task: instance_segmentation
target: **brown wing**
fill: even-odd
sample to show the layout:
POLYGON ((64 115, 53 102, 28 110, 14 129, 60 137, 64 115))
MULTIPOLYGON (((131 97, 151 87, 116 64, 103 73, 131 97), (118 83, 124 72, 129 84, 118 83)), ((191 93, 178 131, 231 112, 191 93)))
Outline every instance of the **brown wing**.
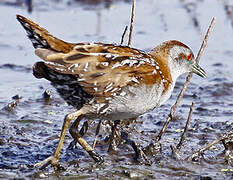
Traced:
POLYGON ((40 48, 36 49, 36 54, 40 57, 45 60, 46 65, 54 70, 63 74, 71 74, 77 77, 78 84, 81 85, 86 92, 92 95, 102 97, 110 96, 119 93, 122 88, 129 84, 133 85, 137 85, 141 83, 152 84, 157 80, 161 80, 161 76, 159 74, 156 69, 157 64, 151 56, 143 52, 136 49, 131 48, 122 46, 116 46, 109 44, 102 44, 98 43, 92 44, 77 44, 71 52, 67 53, 59 53, 49 50, 40 48))
POLYGON ((59 52, 63 52, 66 53, 72 50, 75 45, 76 44, 65 42, 53 36, 45 29, 41 27, 37 24, 30 20, 20 15, 16 15, 17 20, 18 20, 26 31, 28 35, 28 36, 32 43, 35 49, 36 48, 44 48, 59 52))
MULTIPOLYGON (((50 68, 60 73, 73 75, 77 77, 78 84, 82 86, 84 90, 88 93, 99 97, 113 95, 119 93, 122 88, 129 84, 136 86, 141 83, 148 84, 153 84, 157 81, 161 82, 165 78, 162 74, 166 75, 168 82, 169 80, 170 74, 166 72, 162 72, 164 63, 160 61, 153 55, 145 53, 136 49, 120 46, 116 46, 111 44, 91 43, 86 44, 82 43, 77 44, 65 42, 53 36, 45 29, 23 16, 17 15, 17 19, 22 25, 28 34, 28 36, 36 49, 36 54, 46 61, 46 65, 50 68)), ((163 84, 167 87, 166 83, 163 84)))

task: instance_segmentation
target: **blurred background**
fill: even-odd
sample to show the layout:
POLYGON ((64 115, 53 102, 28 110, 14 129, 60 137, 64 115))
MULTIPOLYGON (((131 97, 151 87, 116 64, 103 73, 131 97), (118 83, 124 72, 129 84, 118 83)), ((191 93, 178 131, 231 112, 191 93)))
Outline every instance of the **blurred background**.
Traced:
MULTIPOLYGON (((68 171, 58 174, 49 173, 45 171, 38 171, 28 170, 28 166, 42 160, 50 155, 56 147, 64 116, 73 109, 64 102, 50 84, 45 79, 36 79, 32 74, 32 65, 40 59, 34 55, 34 48, 26 36, 26 32, 16 20, 16 14, 22 15, 32 20, 48 30, 52 35, 69 42, 102 42, 119 44, 124 28, 130 23, 131 9, 131 0, 0 0, 0 139, 0 178, 6 179, 22 177, 22 179, 48 177, 59 178, 84 177, 88 179, 97 178, 147 178, 172 179, 187 178, 199 179, 208 177, 213 178, 232 178, 232 174, 224 172, 223 169, 231 169, 233 164, 225 163, 224 158, 221 154, 224 149, 222 145, 216 145, 215 149, 206 154, 207 159, 199 164, 188 162, 178 162, 170 157, 170 144, 177 143, 186 120, 191 102, 195 101, 195 108, 189 134, 183 152, 184 158, 228 130, 232 130, 233 114, 233 0, 225 0, 137 0, 135 26, 133 36, 133 47, 147 51, 164 41, 174 39, 178 40, 186 44, 197 54, 213 15, 217 20, 200 63, 208 74, 207 80, 194 76, 174 120, 171 124, 161 142, 164 148, 154 165, 148 167, 142 165, 138 166, 131 162, 128 156, 133 150, 128 146, 125 151, 113 156, 107 153, 107 145, 97 147, 97 151, 104 155, 108 166, 104 165, 99 168, 92 168, 93 162, 79 146, 72 150, 66 150, 72 138, 67 133, 67 139, 62 152, 62 162, 68 162, 68 171), (47 89, 53 95, 50 102, 44 102, 43 94, 47 89), (18 104, 13 109, 7 105, 12 102, 18 104)), ((177 83, 171 99, 162 107, 139 117, 136 123, 130 127, 130 136, 141 144, 146 145, 159 131, 185 80, 185 76, 182 76, 177 83)), ((95 121, 93 127, 85 138, 91 142, 94 137, 95 121)))

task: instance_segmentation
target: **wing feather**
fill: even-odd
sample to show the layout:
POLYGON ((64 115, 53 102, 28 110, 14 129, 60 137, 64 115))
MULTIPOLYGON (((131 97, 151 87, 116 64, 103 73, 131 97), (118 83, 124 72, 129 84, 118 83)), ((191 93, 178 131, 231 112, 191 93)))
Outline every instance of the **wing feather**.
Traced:
POLYGON ((121 89, 130 84, 131 85, 136 86, 141 83, 144 78, 148 79, 148 83, 151 84, 157 80, 161 78, 155 70, 156 63, 152 57, 142 51, 128 47, 103 44, 97 43, 99 44, 94 44, 78 45, 73 48, 73 50, 68 53, 59 53, 51 50, 45 49, 40 48, 36 49, 36 54, 41 58, 45 60, 46 66, 54 70, 63 74, 71 74, 77 77, 77 83, 82 86, 85 91, 90 94, 96 96, 103 97, 107 97, 119 93, 121 89))

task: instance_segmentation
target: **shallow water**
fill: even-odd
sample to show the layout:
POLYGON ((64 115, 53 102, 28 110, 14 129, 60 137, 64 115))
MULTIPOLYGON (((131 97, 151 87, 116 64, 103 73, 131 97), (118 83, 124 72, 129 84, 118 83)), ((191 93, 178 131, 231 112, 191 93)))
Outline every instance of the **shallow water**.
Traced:
MULTIPOLYGON (((108 146, 103 140, 108 132, 102 130, 96 150, 104 156, 105 161, 101 166, 96 166, 91 158, 78 146, 74 150, 66 149, 72 140, 68 132, 61 156, 61 162, 68 170, 56 173, 50 168, 43 170, 33 169, 29 166, 51 155, 55 148, 58 140, 64 116, 73 109, 64 102, 49 83, 45 80, 32 77, 31 66, 40 59, 34 55, 34 50, 23 29, 15 18, 15 14, 21 14, 33 20, 49 30, 53 35, 70 42, 98 42, 119 43, 125 26, 129 24, 131 4, 126 1, 114 1, 92 5, 69 0, 59 1, 35 1, 32 14, 27 13, 27 8, 23 5, 13 5, 7 1, 1 1, 0 6, 0 14, 1 20, 0 29, 0 116, 0 178, 4 179, 17 178, 47 178, 56 179, 60 178, 69 179, 81 178, 86 179, 174 179, 199 179, 209 177, 215 179, 231 179, 233 175, 229 169, 233 169, 232 164, 225 161, 223 144, 218 144, 204 153, 204 158, 198 163, 172 159, 170 145, 177 145, 187 118, 191 102, 195 101, 195 107, 190 128, 185 143, 181 150, 181 158, 183 159, 216 138, 221 134, 232 129, 233 117, 233 36, 232 21, 233 5, 228 1, 207 0, 186 2, 181 0, 168 1, 137 1, 135 29, 133 40, 133 46, 146 51, 168 39, 177 39, 190 46, 196 54, 201 44, 202 39, 213 16, 217 18, 216 24, 208 42, 208 45, 201 59, 201 66, 208 72, 208 77, 204 79, 194 76, 175 117, 161 140, 162 151, 153 158, 154 162, 153 166, 140 165, 132 160, 133 151, 131 147, 121 145, 115 155, 108 153, 108 146), (5 108, 15 95, 20 95, 19 103, 13 110, 9 111, 5 108), (53 98, 48 102, 44 101, 43 94, 46 89, 51 90, 53 98)), ((123 129, 129 133, 130 138, 144 146, 150 143, 151 138, 157 135, 167 117, 169 111, 185 81, 185 76, 182 76, 177 83, 171 99, 163 106, 138 118, 137 122, 123 129)), ((89 142, 93 141, 97 121, 92 123, 85 137, 89 142)))

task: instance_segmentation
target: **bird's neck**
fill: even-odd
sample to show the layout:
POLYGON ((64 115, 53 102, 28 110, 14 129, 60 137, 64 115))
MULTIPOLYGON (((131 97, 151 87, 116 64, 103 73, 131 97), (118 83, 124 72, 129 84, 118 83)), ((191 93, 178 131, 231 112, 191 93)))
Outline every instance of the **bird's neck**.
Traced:
POLYGON ((158 47, 152 50, 152 51, 148 53, 151 54, 158 63, 161 70, 163 74, 170 83, 174 84, 179 76, 184 73, 185 73, 181 67, 180 68, 179 64, 174 62, 175 61, 171 59, 170 52, 166 49, 162 49, 158 47))

